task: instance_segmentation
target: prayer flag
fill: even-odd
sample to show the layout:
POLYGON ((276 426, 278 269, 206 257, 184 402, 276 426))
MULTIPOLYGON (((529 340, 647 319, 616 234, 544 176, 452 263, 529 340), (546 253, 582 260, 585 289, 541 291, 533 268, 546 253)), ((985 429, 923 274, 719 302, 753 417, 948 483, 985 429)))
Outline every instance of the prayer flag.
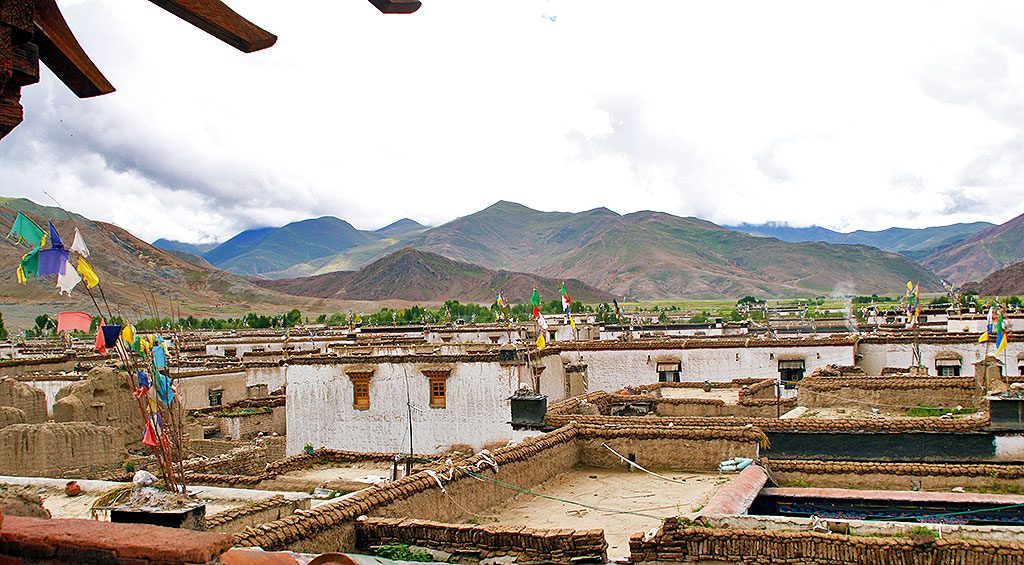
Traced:
POLYGON ((907 294, 909 295, 913 290, 914 286, 912 281, 908 281, 906 284, 907 288, 907 294))
POLYGON ((544 336, 545 331, 541 331, 538 335, 536 342, 537 349, 543 350, 546 346, 546 342, 544 336))
POLYGON ((121 338, 128 344, 133 344, 135 337, 135 329, 133 325, 129 324, 122 329, 121 338))
POLYGON ((59 290, 59 294, 66 294, 70 296, 72 290, 82 279, 72 266, 71 267, 70 261, 66 261, 63 272, 59 273, 57 279, 57 287, 59 290))
POLYGON ((50 247, 54 249, 63 249, 64 247, 63 242, 51 221, 47 223, 48 225, 50 236, 50 247))
POLYGON ((39 248, 34 248, 24 255, 21 260, 19 266, 19 282, 25 282, 29 278, 38 276, 39 268, 39 248))
POLYGON ((151 447, 155 447, 159 445, 154 428, 151 422, 147 421, 144 432, 142 440, 143 444, 151 447))
POLYGON ((30 243, 37 249, 44 245, 46 237, 45 232, 34 222, 21 212, 19 212, 7 237, 18 236, 17 243, 24 241, 30 243))
POLYGON ((81 276, 87 287, 88 288, 92 288, 99 284, 99 278, 93 269, 85 259, 79 256, 77 271, 81 276))
POLYGON ((78 331, 89 332, 92 317, 88 314, 83 312, 62 312, 58 314, 57 332, 63 332, 78 331))
POLYGON ((83 257, 88 257, 90 253, 83 236, 79 232, 78 228, 75 228, 75 232, 73 242, 69 249, 76 252, 83 257))
POLYGON ((102 330, 102 319, 101 322, 101 327, 97 330, 96 339, 94 345, 94 351, 102 355, 107 353, 106 343, 104 338, 104 334, 102 330))
POLYGON ((548 323, 542 314, 536 318, 539 325, 543 330, 547 330, 549 326, 548 323))
POLYGON ((65 267, 69 261, 69 252, 61 247, 52 247, 47 249, 43 249, 38 252, 38 274, 41 276, 58 276, 62 274, 65 267))
POLYGON ((1003 351, 1008 345, 1007 333, 1005 329, 1004 315, 1000 314, 997 327, 996 344, 997 346, 996 353, 1003 351))
POLYGON ((531 304, 536 307, 539 307, 541 304, 541 300, 539 292, 535 287, 532 293, 531 300, 531 304))
POLYGON ((122 326, 118 325, 101 325, 101 333, 103 336, 105 348, 110 348, 114 348, 121 333, 122 326))

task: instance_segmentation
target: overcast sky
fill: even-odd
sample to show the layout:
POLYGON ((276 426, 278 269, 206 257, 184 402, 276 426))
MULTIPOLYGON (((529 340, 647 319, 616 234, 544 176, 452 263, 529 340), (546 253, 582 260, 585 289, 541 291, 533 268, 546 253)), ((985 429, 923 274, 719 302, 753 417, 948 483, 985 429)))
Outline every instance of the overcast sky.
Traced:
POLYGON ((326 215, 338 216, 361 228, 377 228, 405 216, 433 226, 504 199, 544 210, 578 211, 604 206, 622 213, 645 209, 697 216, 721 223, 780 221, 842 230, 914 227, 980 220, 1002 222, 1024 212, 1024 10, 1023 2, 709 2, 598 0, 428 0, 411 16, 382 15, 364 0, 233 0, 231 6, 280 38, 274 48, 246 56, 143 0, 65 0, 59 2, 77 37, 119 92, 79 101, 48 72, 24 93, 26 122, 0 143, 0 193, 50 204, 44 188, 71 210, 120 225, 147 240, 163 237, 193 242, 222 240, 243 229, 326 215))

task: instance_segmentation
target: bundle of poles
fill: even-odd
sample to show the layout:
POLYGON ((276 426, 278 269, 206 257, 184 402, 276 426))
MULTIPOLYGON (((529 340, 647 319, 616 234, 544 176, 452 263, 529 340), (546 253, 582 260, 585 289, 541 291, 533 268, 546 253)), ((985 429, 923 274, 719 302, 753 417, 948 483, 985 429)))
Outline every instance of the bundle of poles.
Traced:
MULTIPOLYGON (((166 488, 172 492, 186 493, 186 484, 183 463, 185 456, 185 419, 181 404, 177 395, 154 399, 147 394, 148 389, 139 379, 140 372, 146 377, 150 385, 155 389, 161 376, 170 379, 169 362, 160 367, 155 361, 155 347, 140 347, 134 350, 132 344, 127 342, 119 327, 115 342, 111 348, 116 352, 122 371, 122 377, 131 390, 137 407, 144 437, 143 443, 149 448, 155 459, 166 488), (146 440, 149 431, 153 434, 146 440), (162 376, 161 369, 167 373, 162 376)), ((94 285, 99 291, 101 300, 106 308, 106 317, 89 285, 82 284, 90 298, 99 316, 98 333, 103 335, 104 319, 113 320, 114 316, 108 303, 101 283, 97 280, 94 285)), ((156 313, 156 295, 152 296, 153 304, 142 288, 147 308, 156 313)), ((171 341, 177 343, 180 337, 171 327, 171 341)), ((71 224, 78 230, 73 217, 65 211, 71 224)), ((171 387, 174 380, 170 380, 166 386, 171 387)))

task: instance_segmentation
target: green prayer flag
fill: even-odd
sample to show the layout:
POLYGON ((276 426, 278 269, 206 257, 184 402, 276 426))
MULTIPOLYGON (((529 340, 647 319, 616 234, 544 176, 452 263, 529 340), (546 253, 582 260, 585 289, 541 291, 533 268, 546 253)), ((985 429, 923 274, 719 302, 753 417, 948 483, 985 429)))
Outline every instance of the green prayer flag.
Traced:
POLYGON ((535 287, 532 294, 531 301, 532 305, 538 307, 541 305, 541 301, 539 292, 535 287))
POLYGON ((24 255, 20 262, 20 266, 22 271, 22 275, 26 278, 38 276, 39 266, 39 248, 35 248, 24 255))
POLYGON ((45 231, 21 212, 19 212, 7 237, 18 236, 20 241, 27 241, 35 247, 39 248, 43 245, 45 238, 45 231))

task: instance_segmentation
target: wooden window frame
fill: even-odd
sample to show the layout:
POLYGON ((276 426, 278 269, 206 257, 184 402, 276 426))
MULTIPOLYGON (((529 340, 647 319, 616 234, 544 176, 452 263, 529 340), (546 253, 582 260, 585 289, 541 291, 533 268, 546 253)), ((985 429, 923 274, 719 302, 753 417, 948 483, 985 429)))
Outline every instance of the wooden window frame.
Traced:
POLYGON ((451 369, 429 369, 422 371, 424 375, 428 377, 428 395, 430 408, 439 409, 446 409, 447 405, 447 380, 451 373, 451 369), (443 394, 440 396, 435 395, 435 392, 439 387, 443 394))
POLYGON ((350 371, 346 373, 352 382, 353 402, 353 409, 358 410, 367 410, 371 407, 370 390, 370 380, 374 371, 350 371))

